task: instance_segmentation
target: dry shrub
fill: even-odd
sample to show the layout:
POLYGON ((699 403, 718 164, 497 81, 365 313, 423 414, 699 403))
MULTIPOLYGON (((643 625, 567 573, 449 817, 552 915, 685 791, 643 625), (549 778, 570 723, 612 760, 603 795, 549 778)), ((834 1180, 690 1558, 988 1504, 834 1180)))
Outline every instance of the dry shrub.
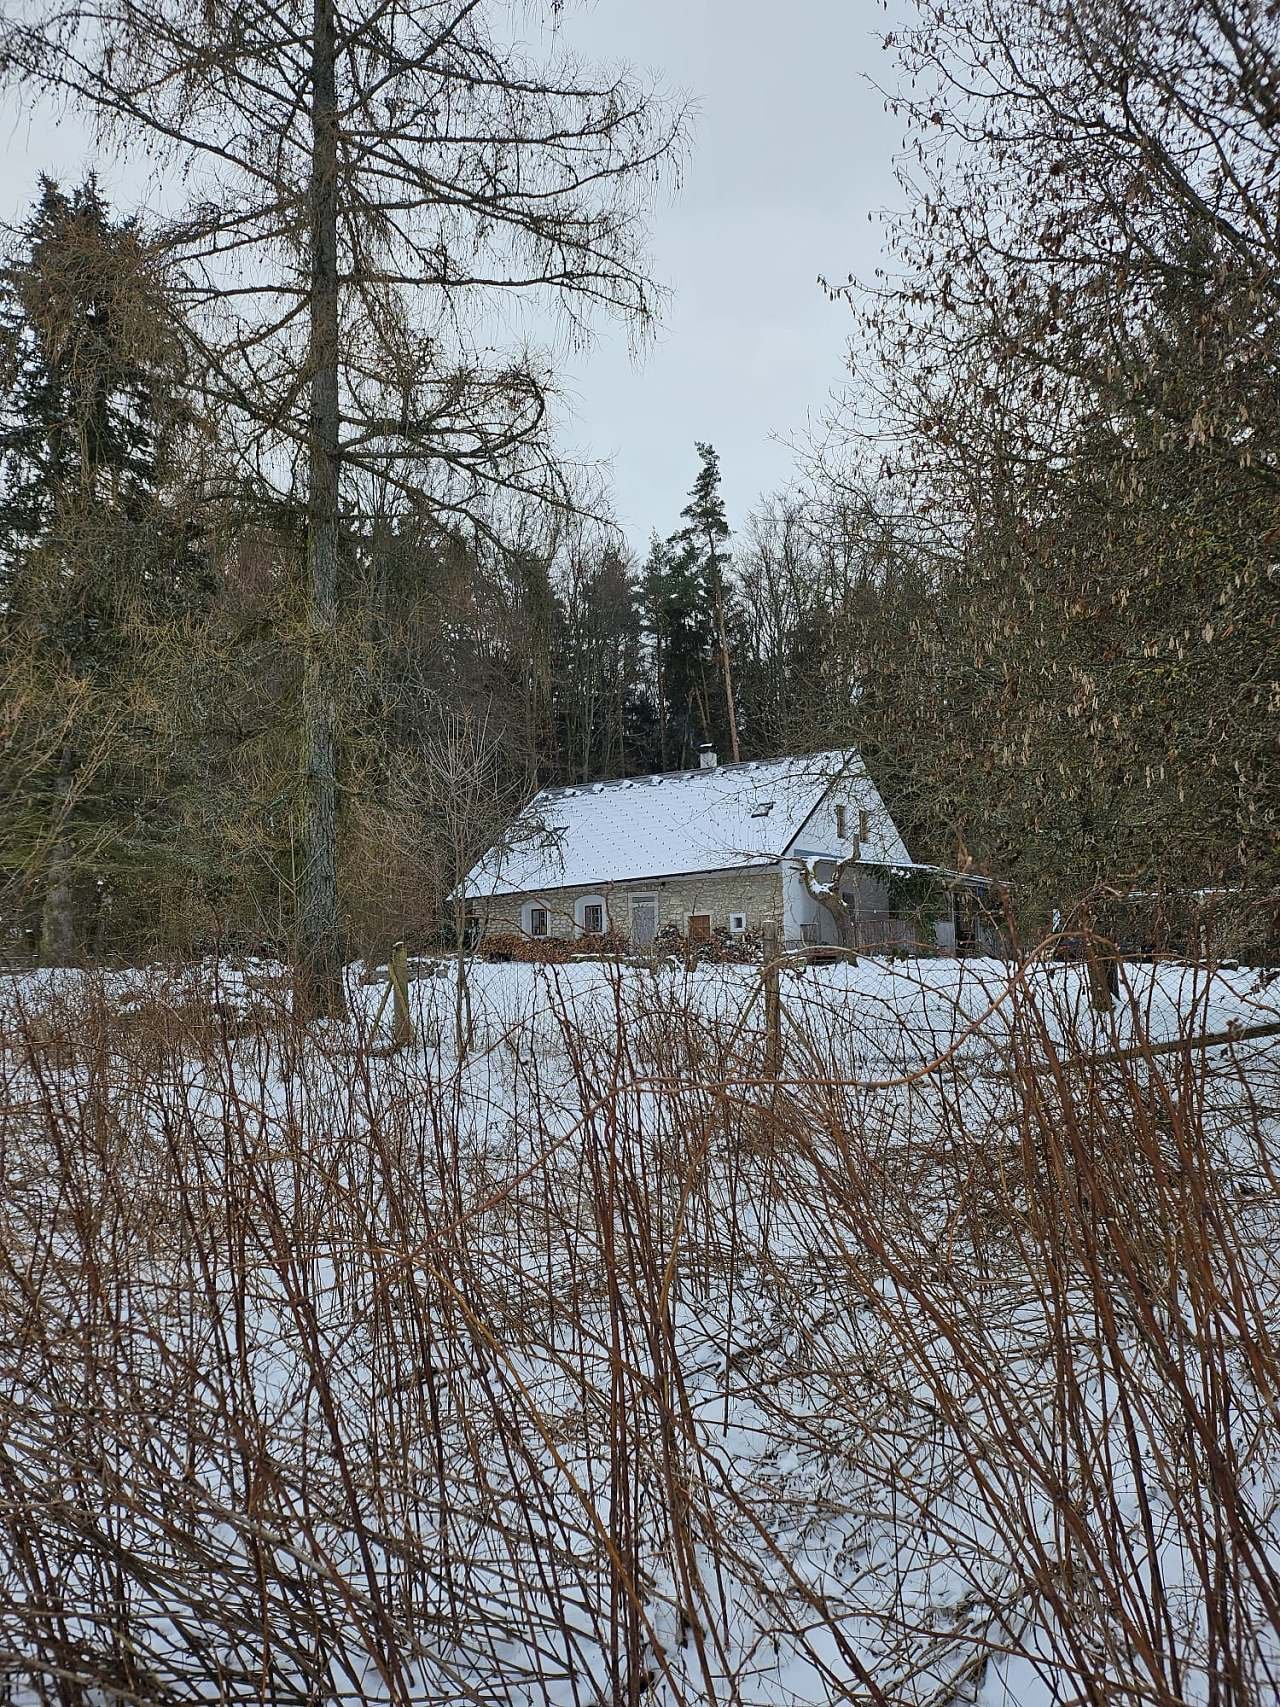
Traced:
MULTIPOLYGON (((348 1033, 274 1021, 237 1037, 207 1009, 204 1043, 155 1014, 162 997, 82 982, 31 1006, 74 1045, 55 1065, 28 1026, 7 1032, 0 1151, 7 1191, 0 1227, 0 1642, 13 1686, 47 1700, 138 1699, 610 1702, 853 1700, 917 1707, 1018 1684, 1009 1653, 1061 1698, 1181 1707, 1213 1687, 1236 1707, 1273 1701, 1277 1495, 1276 1057, 1263 1046, 1149 1056, 1143 1040, 1204 1023, 1202 989, 1172 1006, 1148 972, 1113 1021, 1094 1015, 1080 974, 915 964, 784 979, 788 1077, 766 1081, 756 978, 733 968, 528 967, 515 1007, 485 1013, 481 1049, 459 1061, 445 1042, 381 1058, 348 1033), (1136 1054, 1089 1065, 1117 1030, 1136 1054)), ((413 984, 419 1038, 450 1036, 451 981, 413 984)), ((477 1003, 511 994, 512 974, 472 970, 477 1003)))
POLYGON ((487 931, 480 946, 481 952, 487 959, 535 965, 555 965, 586 958, 617 959, 629 952, 629 940, 620 932, 587 933, 571 938, 553 937, 534 937, 515 931, 487 931))

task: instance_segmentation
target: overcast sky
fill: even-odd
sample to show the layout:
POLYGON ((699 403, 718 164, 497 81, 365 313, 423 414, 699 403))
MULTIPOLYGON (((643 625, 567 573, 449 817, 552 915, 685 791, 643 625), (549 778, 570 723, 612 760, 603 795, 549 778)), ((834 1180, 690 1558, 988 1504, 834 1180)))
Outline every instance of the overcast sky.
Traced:
POLYGON ((694 439, 710 440, 720 453, 731 522, 738 526, 759 497, 787 480, 793 456, 776 438, 800 435, 842 377, 849 310, 826 299, 816 279, 868 272, 879 257, 879 235, 867 215, 896 199, 891 167, 900 131, 865 78, 888 71, 878 39, 885 13, 869 0, 599 0, 568 27, 586 49, 655 70, 699 102, 692 151, 679 197, 656 211, 653 251, 655 271, 674 291, 660 340, 638 367, 630 362, 623 338, 604 336, 573 376, 576 442, 612 459, 616 509, 634 546, 642 550, 651 527, 665 533, 675 526, 695 469, 694 439))
MULTIPOLYGON (((642 552, 650 531, 674 528, 695 470, 694 439, 708 439, 720 452, 731 522, 739 526, 756 500, 788 479, 792 453, 776 440, 801 435, 841 377, 849 311, 825 299, 816 277, 869 272, 879 255, 878 231, 867 215, 895 199, 891 162, 899 133, 865 78, 887 70, 877 39, 885 13, 871 0, 594 0, 563 23, 568 42, 589 58, 629 62, 693 98, 698 108, 682 189, 655 209, 652 250, 654 273, 673 292, 659 340, 636 365, 621 333, 604 330, 589 354, 574 358, 563 378, 573 413, 561 436, 574 451, 611 462, 615 508, 633 546, 642 552)), ((21 218, 42 168, 72 181, 88 163, 79 129, 52 130, 10 111, 0 132, 0 219, 21 218)), ((131 175, 117 164, 105 168, 105 187, 122 212, 130 203, 131 175)))

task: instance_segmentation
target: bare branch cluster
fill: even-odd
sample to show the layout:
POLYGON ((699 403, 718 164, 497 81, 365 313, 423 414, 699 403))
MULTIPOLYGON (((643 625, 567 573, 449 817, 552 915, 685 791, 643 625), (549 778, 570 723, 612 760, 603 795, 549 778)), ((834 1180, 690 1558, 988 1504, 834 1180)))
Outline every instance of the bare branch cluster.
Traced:
POLYGON ((0 1429, 0 1627, 7 1678, 34 1699, 148 1701, 215 1692, 224 1701, 542 1701, 870 1700, 884 1707, 934 1707, 984 1685, 1175 1707, 1208 1694, 1259 1707, 1276 1693, 1276 1056, 1265 1044, 1163 1049, 1219 1009, 1275 1018, 1265 994, 1191 969, 1132 969, 1124 1049, 1106 1066, 1084 978, 1030 962, 784 977, 787 1078, 764 1078, 760 1016, 745 976, 476 974, 473 1050, 455 1055, 452 981, 427 969, 412 988, 420 1047, 387 1060, 363 1032, 370 1006, 347 1037, 292 1021, 283 970, 257 966, 8 987, 0 1142, 5 1174, 0 1429))

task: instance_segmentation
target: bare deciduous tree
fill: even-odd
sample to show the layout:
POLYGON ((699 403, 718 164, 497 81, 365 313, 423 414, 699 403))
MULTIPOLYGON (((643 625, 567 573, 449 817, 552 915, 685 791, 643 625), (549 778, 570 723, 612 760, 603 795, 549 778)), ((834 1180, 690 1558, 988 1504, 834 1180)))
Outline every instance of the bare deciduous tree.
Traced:
POLYGON ((593 79, 553 44, 540 60, 501 35, 494 6, 477 0, 314 0, 251 8, 226 0, 194 8, 177 0, 6 1, 0 9, 0 66, 10 87, 71 100, 92 113, 104 136, 143 145, 159 164, 181 171, 190 199, 171 227, 171 250, 200 313, 211 394, 244 424, 242 454, 276 484, 306 489, 309 588, 297 915, 305 980, 313 1006, 333 1008, 341 1002, 335 841, 338 799, 332 647, 340 598, 340 530, 344 504, 357 508, 362 483, 374 479, 443 514, 468 515, 494 486, 566 502, 570 492, 550 453, 546 432, 549 374, 525 352, 495 364, 480 348, 494 329, 494 293, 535 291, 548 296, 578 336, 597 307, 645 326, 655 308, 642 257, 644 198, 680 149, 684 116, 620 74, 593 79))
POLYGON ((889 36, 903 75, 889 97, 908 122, 907 212, 888 222, 892 266, 848 292, 860 315, 838 452, 855 466, 833 489, 858 496, 881 517, 892 543, 858 699, 863 721, 905 758, 945 840, 962 831, 987 860, 1032 889, 1083 896, 1097 883, 1275 885, 1274 688, 1258 660, 1275 647, 1280 507, 1280 256, 1273 213, 1280 172, 1273 92, 1280 83, 1280 42, 1271 13, 1244 0, 961 0, 920 0, 912 25, 889 36))

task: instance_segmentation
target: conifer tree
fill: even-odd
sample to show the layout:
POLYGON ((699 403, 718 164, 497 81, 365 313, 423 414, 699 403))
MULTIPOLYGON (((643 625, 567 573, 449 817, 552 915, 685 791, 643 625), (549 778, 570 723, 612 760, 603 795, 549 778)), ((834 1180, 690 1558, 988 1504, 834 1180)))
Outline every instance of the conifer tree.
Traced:
POLYGON ((5 382, 0 414, 0 640, 9 681, 24 683, 23 703, 50 726, 34 763, 15 742, 12 775, 5 775, 4 864, 8 875, 31 871, 44 887, 39 930, 42 958, 63 963, 79 954, 85 934, 82 901, 105 847, 124 817, 136 826, 141 809, 110 799, 103 735, 87 709, 119 686, 146 623, 189 607, 207 593, 206 570, 189 528, 162 501, 192 420, 181 381, 183 353, 162 279, 135 222, 113 220, 93 178, 69 195, 46 178, 13 258, 0 272, 0 336, 5 382))
POLYGON ((701 464, 682 514, 685 525, 674 538, 696 571, 713 628, 721 676, 731 757, 736 764, 741 758, 728 629, 728 590, 725 576, 731 559, 727 546, 730 535, 721 488, 719 458, 711 445, 700 442, 694 445, 701 464))
POLYGON ((0 564, 5 577, 6 609, 11 611, 23 570, 74 498, 108 502, 126 511, 145 508, 156 488, 157 368, 170 352, 159 350, 155 321, 144 325, 137 289, 145 264, 143 246, 133 221, 113 223, 93 176, 69 196, 52 180, 43 177, 36 209, 20 232, 21 251, 0 273, 0 335, 6 384, 0 410, 0 564))
POLYGON ((663 768, 688 764, 699 740, 711 739, 713 729, 706 685, 706 669, 712 657, 714 639, 696 547, 676 534, 664 542, 654 536, 642 576, 641 595, 645 629, 653 639, 660 756, 663 768))
POLYGON ((620 73, 594 76, 568 53, 530 51, 518 19, 492 0, 334 0, 247 7, 236 0, 94 0, 69 8, 60 0, 0 0, 0 78, 78 104, 107 132, 138 144, 201 188, 174 222, 172 236, 200 308, 212 388, 242 424, 241 453, 306 496, 307 591, 298 790, 298 995, 317 1013, 344 1007, 337 865, 340 587, 344 537, 369 486, 380 485, 428 518, 473 521, 498 492, 564 504, 572 496, 546 438, 549 372, 523 350, 496 362, 473 333, 477 302, 507 293, 539 292, 581 333, 598 307, 645 327, 655 306, 644 262, 644 200, 682 143, 683 115, 620 73))

